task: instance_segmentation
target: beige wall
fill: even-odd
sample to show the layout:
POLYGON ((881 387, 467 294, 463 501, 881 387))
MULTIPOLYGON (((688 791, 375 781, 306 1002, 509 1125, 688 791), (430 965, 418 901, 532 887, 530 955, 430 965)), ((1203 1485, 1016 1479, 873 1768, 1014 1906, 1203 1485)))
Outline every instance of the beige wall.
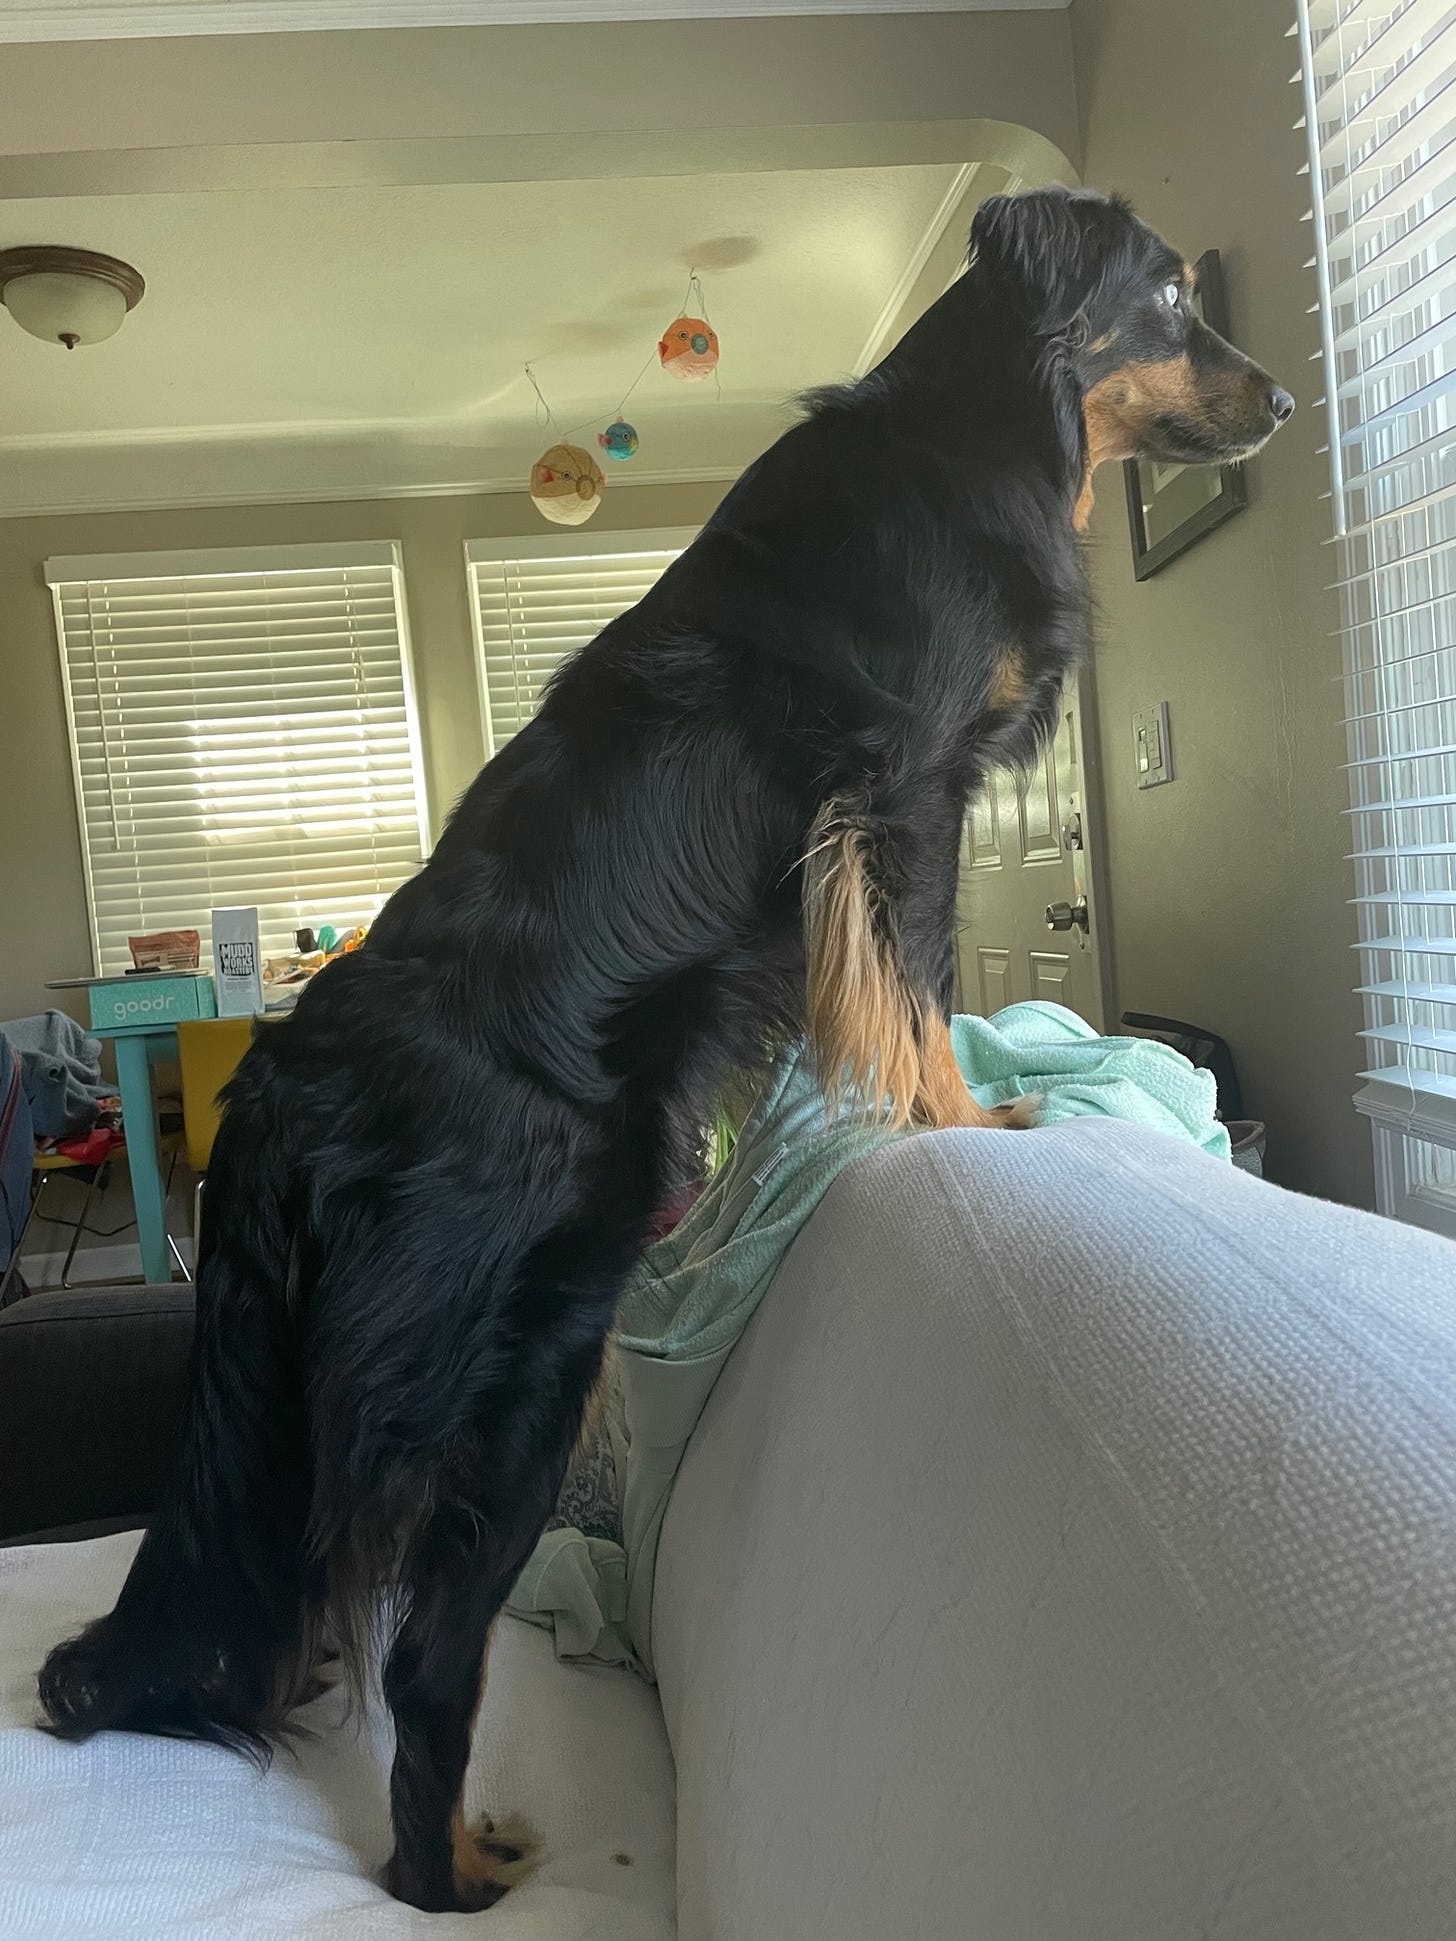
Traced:
POLYGON ((570 175, 603 135, 678 131, 675 173, 703 167, 698 150, 722 132, 992 118, 1033 128, 1069 155, 1076 145, 1076 113, 1066 15, 1058 10, 585 23, 68 42, 9 46, 0 65, 0 163, 0 193, 35 194, 47 157, 145 149, 163 169, 167 153, 228 146, 228 181, 237 186, 250 149, 273 179, 299 161, 327 169, 329 156, 288 157, 279 145, 526 141, 531 176, 570 175))
MULTIPOLYGON (((50 595, 41 576, 47 556, 338 540, 395 539, 402 547, 431 822, 436 830, 483 760, 482 730, 462 548, 463 540, 543 531, 540 519, 523 493, 347 503, 268 506, 0 520, 0 1005, 0 1018, 29 1014, 57 1001, 43 989, 46 979, 90 971, 90 947, 68 742, 50 595)), ((691 484, 613 490, 590 531, 701 524, 717 503, 722 486, 691 484)))
POLYGON ((1249 473, 1250 508, 1142 587, 1133 580, 1121 478, 1104 472, 1093 527, 1101 614, 1097 666, 1117 1005, 1186 1017, 1224 1033, 1236 1053, 1251 1111, 1269 1122, 1271 1171, 1297 1188, 1368 1205, 1372 1192, 1369 1135, 1350 1105, 1358 1054, 1346 823, 1335 606, 1330 579, 1328 479, 1319 367, 1307 361, 1317 344, 1314 276, 1300 268, 1310 252, 1296 94, 1287 81, 1297 53, 1285 34, 1289 9, 1259 0, 1074 0, 1072 22, 1088 184, 1129 192, 1142 214, 1190 256, 1221 249, 1234 337, 1296 392, 1301 410, 1249 473), (1166 698, 1170 705, 1176 781, 1138 793, 1130 758, 1132 711, 1166 698))

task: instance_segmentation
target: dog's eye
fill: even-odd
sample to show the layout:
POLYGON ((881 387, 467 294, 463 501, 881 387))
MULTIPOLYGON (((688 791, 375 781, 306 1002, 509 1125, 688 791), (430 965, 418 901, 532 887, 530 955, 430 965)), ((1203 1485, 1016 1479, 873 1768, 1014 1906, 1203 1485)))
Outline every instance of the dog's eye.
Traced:
POLYGON ((1160 294, 1160 299, 1169 309, 1176 310, 1179 306, 1181 299, 1181 288, 1179 284, 1170 282, 1164 286, 1160 294))

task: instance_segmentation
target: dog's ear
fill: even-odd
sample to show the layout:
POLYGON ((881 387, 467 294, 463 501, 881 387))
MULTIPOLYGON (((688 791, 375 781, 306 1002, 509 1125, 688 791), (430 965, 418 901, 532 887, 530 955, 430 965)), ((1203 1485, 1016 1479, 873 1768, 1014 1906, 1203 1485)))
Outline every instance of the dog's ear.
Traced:
POLYGON ((1056 188, 989 198, 978 208, 971 229, 971 260, 979 272, 1022 317, 1033 334, 1051 336, 1071 330, 1092 293, 1098 276, 1092 217, 1101 199, 1056 188))

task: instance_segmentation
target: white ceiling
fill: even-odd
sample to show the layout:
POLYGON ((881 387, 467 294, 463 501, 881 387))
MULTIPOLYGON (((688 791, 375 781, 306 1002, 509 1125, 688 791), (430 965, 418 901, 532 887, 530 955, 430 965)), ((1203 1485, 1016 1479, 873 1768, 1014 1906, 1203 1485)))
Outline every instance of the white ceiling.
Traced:
POLYGON ((864 13, 1061 10, 1070 0, 0 0, 0 42, 449 25, 514 24, 864 13))
POLYGON ((0 312, 0 511, 497 487, 519 483, 548 437, 522 367, 530 361, 558 422, 589 441, 645 364, 626 413, 641 430, 641 453, 621 478, 731 474, 775 436, 794 391, 846 374, 877 352, 932 248, 964 233, 971 169, 926 165, 642 179, 141 195, 0 202, 0 246, 49 241, 102 249, 138 265, 148 294, 114 340, 68 354, 27 336, 0 312), (675 382, 658 368, 654 346, 697 266, 722 344, 721 385, 675 382))

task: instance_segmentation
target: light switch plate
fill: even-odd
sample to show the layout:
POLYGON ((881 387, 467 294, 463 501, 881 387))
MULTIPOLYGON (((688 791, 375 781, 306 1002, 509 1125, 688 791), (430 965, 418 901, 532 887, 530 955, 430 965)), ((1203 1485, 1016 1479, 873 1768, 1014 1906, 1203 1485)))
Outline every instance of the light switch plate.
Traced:
POLYGON ((1168 704, 1162 701, 1153 707, 1133 714, 1133 743, 1136 786, 1140 789, 1150 788, 1173 780, 1168 704))

